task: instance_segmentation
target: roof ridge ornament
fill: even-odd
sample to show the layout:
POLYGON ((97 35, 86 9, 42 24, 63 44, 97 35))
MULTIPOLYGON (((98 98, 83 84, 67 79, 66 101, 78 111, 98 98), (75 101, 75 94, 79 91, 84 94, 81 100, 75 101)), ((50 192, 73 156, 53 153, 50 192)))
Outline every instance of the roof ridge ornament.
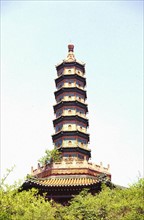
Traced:
POLYGON ((57 68, 61 65, 65 63, 68 63, 75 62, 83 66, 85 66, 85 63, 81 61, 76 59, 74 53, 74 45, 72 44, 68 44, 68 54, 66 58, 64 59, 62 60, 64 61, 59 62, 61 63, 56 64, 56 68, 57 68))
POLYGON ((68 54, 66 59, 64 60, 67 62, 71 62, 76 61, 74 53, 74 45, 73 44, 69 44, 68 47, 68 54))
POLYGON ((69 44, 68 47, 68 52, 72 51, 73 53, 74 51, 74 45, 73 44, 69 44))

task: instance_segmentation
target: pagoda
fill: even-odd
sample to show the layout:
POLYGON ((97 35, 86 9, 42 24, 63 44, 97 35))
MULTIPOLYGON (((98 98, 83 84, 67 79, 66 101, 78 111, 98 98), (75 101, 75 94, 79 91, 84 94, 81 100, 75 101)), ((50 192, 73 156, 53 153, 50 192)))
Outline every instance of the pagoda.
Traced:
POLYGON ((87 116, 88 111, 88 107, 86 103, 87 94, 85 88, 86 84, 85 71, 85 64, 75 58, 74 51, 74 45, 70 44, 68 47, 68 55, 62 62, 56 65, 57 77, 55 80, 56 90, 54 93, 56 104, 53 106, 55 115, 55 119, 53 120, 53 124, 55 132, 52 137, 54 148, 61 152, 61 160, 57 162, 52 160, 44 166, 41 166, 39 162, 37 169, 31 168, 31 177, 27 179, 23 185, 23 189, 28 189, 33 187, 38 189, 40 194, 45 193, 48 199, 52 199, 60 203, 64 203, 70 200, 73 196, 78 194, 82 189, 87 188, 93 194, 100 190, 102 182, 109 184, 111 183, 111 175, 109 171, 109 164, 107 168, 103 167, 102 163, 99 165, 90 162, 91 155, 91 151, 88 147, 90 138, 87 130, 89 123, 87 116))

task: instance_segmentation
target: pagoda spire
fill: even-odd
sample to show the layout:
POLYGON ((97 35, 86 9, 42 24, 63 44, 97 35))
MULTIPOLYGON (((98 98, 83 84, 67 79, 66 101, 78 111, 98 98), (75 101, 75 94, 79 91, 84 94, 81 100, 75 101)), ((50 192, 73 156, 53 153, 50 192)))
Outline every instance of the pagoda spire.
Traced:
POLYGON ((76 61, 74 53, 74 45, 73 44, 69 44, 68 47, 68 54, 66 59, 65 60, 65 61, 70 62, 76 61))

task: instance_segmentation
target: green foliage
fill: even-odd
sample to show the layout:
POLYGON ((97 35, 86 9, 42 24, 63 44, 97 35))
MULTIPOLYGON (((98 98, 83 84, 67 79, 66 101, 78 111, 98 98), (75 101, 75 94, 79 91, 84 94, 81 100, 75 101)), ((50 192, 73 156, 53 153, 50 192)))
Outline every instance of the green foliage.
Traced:
POLYGON ((143 220, 144 212, 144 179, 140 179, 137 183, 132 185, 128 188, 119 189, 121 188, 110 189, 104 185, 101 192, 93 196, 86 190, 83 191, 78 195, 74 197, 68 206, 63 206, 52 201, 47 201, 43 195, 43 197, 37 194, 37 190, 33 189, 27 191, 23 191, 19 192, 18 190, 20 186, 19 184, 15 184, 11 186, 6 185, 3 180, 0 189, 0 220, 143 220))
POLYGON ((56 162, 60 161, 61 157, 61 153, 56 149, 52 149, 54 150, 49 151, 51 150, 45 150, 45 154, 41 159, 40 157, 39 162, 43 165, 45 165, 51 162, 52 161, 56 162))
POLYGON ((116 188, 112 190, 109 188, 105 186, 100 193, 94 196, 89 193, 86 194, 82 192, 77 196, 73 199, 69 207, 67 207, 67 208, 63 214, 63 218, 61 219, 68 220, 76 220, 74 219, 81 220, 116 220, 142 220, 144 215, 144 180, 142 179, 137 182, 139 183, 133 185, 128 188, 120 189, 121 188, 116 188))
POLYGON ((17 187, 18 186, 14 185, 10 187, 6 187, 6 189, 1 188, 0 191, 0 220, 10 220, 8 219, 15 220, 54 220, 55 208, 51 206, 50 202, 46 201, 45 201, 44 197, 37 195, 37 190, 34 189, 27 191, 18 192, 17 187))
POLYGON ((4 183, 9 174, 12 172, 13 168, 12 169, 8 169, 6 175, 2 179, 0 187, 0 220, 55 220, 55 211, 56 211, 55 207, 52 207, 51 203, 47 201, 46 200, 44 196, 41 196, 36 193, 39 192, 35 189, 32 189, 28 191, 20 191, 21 182, 16 183, 10 186, 4 183))

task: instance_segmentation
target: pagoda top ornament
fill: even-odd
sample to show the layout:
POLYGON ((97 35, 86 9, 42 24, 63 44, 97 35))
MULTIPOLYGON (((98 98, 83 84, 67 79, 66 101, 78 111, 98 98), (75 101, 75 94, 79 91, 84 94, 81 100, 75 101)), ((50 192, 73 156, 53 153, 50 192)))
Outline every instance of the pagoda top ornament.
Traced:
POLYGON ((75 62, 83 66, 85 66, 85 63, 75 58, 74 49, 74 45, 72 44, 68 44, 68 54, 66 58, 55 66, 58 67, 59 66, 63 63, 74 63, 75 62))
POLYGON ((68 53, 67 57, 64 61, 68 62, 72 62, 76 61, 74 53, 74 45, 73 44, 69 44, 68 47, 68 53))

